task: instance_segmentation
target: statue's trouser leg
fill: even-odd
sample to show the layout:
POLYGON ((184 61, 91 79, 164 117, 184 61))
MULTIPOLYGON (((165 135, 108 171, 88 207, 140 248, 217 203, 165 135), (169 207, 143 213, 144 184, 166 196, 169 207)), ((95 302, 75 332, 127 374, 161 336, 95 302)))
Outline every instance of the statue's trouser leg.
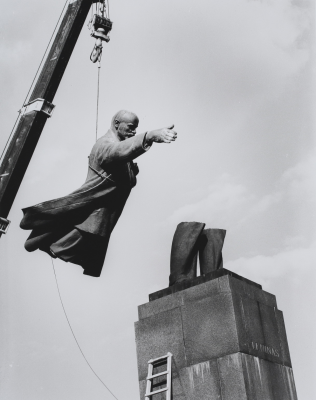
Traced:
POLYGON ((170 267, 171 273, 169 279, 169 286, 173 285, 182 281, 189 280, 196 276, 196 270, 198 246, 198 239, 205 226, 205 223, 193 222, 183 222, 178 225, 173 239, 171 252, 170 267))
POLYGON ((199 256, 201 276, 211 272, 223 267, 222 250, 226 233, 226 230, 220 229, 207 229, 202 232, 199 238, 199 256))
POLYGON ((82 261, 83 248, 84 248, 83 238, 79 230, 73 229, 67 234, 51 245, 50 248, 56 256, 66 262, 70 262, 72 263, 81 265, 82 261))
POLYGON ((84 274, 97 277, 101 274, 108 243, 108 238, 101 237, 96 235, 81 231, 76 228, 50 246, 50 248, 56 256, 64 261, 76 264, 81 265, 84 270, 84 274))
POLYGON ((25 243, 25 249, 30 252, 34 251, 38 249, 46 249, 42 251, 48 251, 48 249, 51 243, 54 239, 53 235, 54 236, 53 232, 41 232, 40 229, 34 229, 29 236, 25 243))

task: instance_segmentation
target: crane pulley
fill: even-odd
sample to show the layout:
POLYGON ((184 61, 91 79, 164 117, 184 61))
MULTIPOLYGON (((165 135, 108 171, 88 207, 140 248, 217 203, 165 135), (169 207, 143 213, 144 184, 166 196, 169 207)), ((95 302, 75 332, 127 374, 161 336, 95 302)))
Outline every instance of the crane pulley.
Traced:
POLYGON ((92 52, 90 56, 90 60, 94 63, 101 61, 102 53, 102 47, 103 49, 102 42, 104 41, 108 43, 110 40, 109 34, 112 29, 113 24, 109 17, 109 7, 106 6, 105 1, 107 0, 102 0, 97 2, 96 11, 92 17, 88 25, 89 29, 92 31, 91 36, 96 38, 96 42, 92 52))

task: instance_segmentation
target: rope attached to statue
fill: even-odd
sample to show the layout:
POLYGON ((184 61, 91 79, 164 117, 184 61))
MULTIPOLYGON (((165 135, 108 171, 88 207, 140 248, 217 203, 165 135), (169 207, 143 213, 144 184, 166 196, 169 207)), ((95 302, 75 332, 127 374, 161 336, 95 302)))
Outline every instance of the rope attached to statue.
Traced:
POLYGON ((117 398, 103 381, 97 374, 92 367, 88 361, 76 337, 72 327, 71 325, 62 299, 61 294, 58 283, 57 276, 54 263, 53 258, 51 258, 54 274, 57 288, 59 296, 60 301, 68 324, 75 341, 85 361, 93 373, 102 384, 115 399, 118 400, 117 398))

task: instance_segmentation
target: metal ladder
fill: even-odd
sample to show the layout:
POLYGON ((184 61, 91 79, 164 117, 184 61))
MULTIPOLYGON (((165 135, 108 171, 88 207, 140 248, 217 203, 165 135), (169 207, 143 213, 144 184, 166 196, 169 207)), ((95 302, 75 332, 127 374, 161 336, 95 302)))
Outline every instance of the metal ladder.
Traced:
POLYGON ((166 400, 171 400, 171 372, 172 354, 168 352, 167 355, 154 359, 148 360, 148 372, 146 389, 145 400, 152 400, 152 396, 162 392, 166 392, 166 400), (165 375, 167 376, 167 380, 166 387, 155 391, 151 391, 153 382, 153 379, 165 375), (155 364, 164 360, 167 360, 167 370, 153 375, 154 364, 155 364))

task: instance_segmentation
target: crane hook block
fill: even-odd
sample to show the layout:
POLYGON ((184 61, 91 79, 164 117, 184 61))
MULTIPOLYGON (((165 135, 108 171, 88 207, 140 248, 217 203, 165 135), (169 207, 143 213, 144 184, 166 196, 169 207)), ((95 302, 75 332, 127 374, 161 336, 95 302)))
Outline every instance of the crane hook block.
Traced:
POLYGON ((92 21, 93 30, 92 31, 91 36, 97 39, 101 39, 101 41, 109 42, 110 40, 110 36, 109 38, 108 33, 112 30, 112 26, 113 24, 111 20, 102 16, 95 14, 92 21))
POLYGON ((96 41, 95 45, 90 56, 90 60, 94 63, 96 63, 98 60, 99 62, 101 61, 102 51, 102 42, 100 38, 99 37, 96 41))

